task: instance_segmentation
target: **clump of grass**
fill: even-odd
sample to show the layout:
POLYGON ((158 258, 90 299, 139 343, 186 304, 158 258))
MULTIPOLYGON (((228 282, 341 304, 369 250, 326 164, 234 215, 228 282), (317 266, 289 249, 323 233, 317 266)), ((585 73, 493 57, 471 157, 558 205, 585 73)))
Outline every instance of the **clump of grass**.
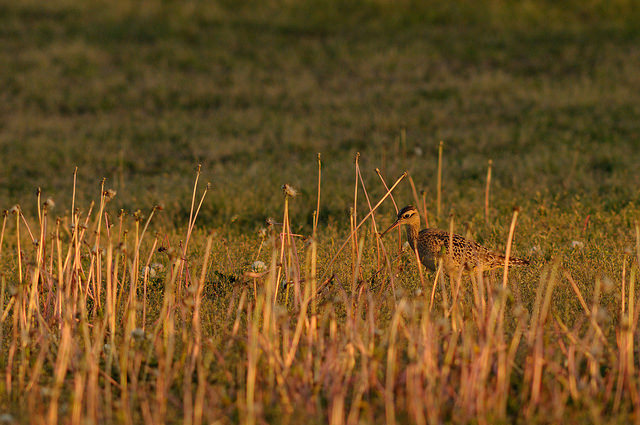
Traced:
MULTIPOLYGON (((321 223, 314 221, 313 232, 306 240, 293 232, 290 200, 299 193, 289 185, 283 186, 283 220, 257 239, 242 276, 228 295, 204 296, 222 257, 241 264, 242 257, 233 258, 220 233, 197 230, 196 221, 210 186, 198 196, 200 168, 196 175, 188 221, 183 234, 151 234, 159 207, 129 215, 111 209, 114 194, 101 182, 98 208, 73 206, 70 215, 52 219, 52 201, 43 202, 36 222, 29 222, 16 206, 14 227, 5 211, 0 239, 0 264, 16 264, 0 271, 0 324, 3 408, 19 419, 27 406, 30 420, 50 422, 139 423, 177 422, 199 424, 220 419, 231 422, 260 423, 294 417, 312 422, 357 423, 384 417, 387 423, 509 422, 521 417, 532 423, 576 415, 586 420, 623 419, 638 415, 638 381, 634 349, 638 319, 636 279, 640 254, 640 227, 636 224, 637 253, 625 253, 620 285, 613 279, 596 277, 590 303, 559 260, 539 266, 539 281, 530 293, 524 289, 532 275, 506 267, 501 278, 493 275, 425 277, 415 253, 393 255, 377 235, 377 222, 386 219, 376 212, 408 174, 404 173, 388 188, 382 179, 380 191, 365 187, 364 171, 356 159, 354 204, 368 212, 359 219, 351 214, 343 243, 332 248, 321 223), (554 295, 568 283, 583 314, 569 324, 555 310, 554 295), (349 256, 343 249, 357 239, 358 244, 349 256), (266 267, 248 270, 261 257, 266 267), (9 237, 15 250, 2 250, 9 237), (419 268, 403 266, 408 259, 419 268)), ((513 211, 505 252, 509 259, 518 210, 513 211)), ((314 200, 315 218, 320 208, 320 162, 318 157, 318 193, 314 200)))

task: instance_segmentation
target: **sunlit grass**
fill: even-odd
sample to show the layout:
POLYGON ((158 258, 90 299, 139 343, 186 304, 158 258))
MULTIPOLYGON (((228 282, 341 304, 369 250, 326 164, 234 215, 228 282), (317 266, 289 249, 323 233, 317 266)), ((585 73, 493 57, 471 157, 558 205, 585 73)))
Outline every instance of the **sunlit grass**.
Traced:
MULTIPOLYGON (((196 230, 198 214, 208 195, 196 175, 188 223, 171 231, 154 230, 154 216, 164 214, 157 206, 128 216, 109 207, 117 195, 103 184, 99 203, 75 207, 73 216, 54 216, 53 200, 42 201, 37 220, 29 222, 18 206, 4 213, 1 237, 2 286, 3 395, 5 409, 21 420, 27 406, 30 420, 114 422, 269 422, 293 415, 313 422, 356 423, 384 417, 387 422, 438 423, 444 421, 507 422, 517 417, 532 421, 576 415, 595 422, 607 417, 622 421, 636 414, 638 384, 633 346, 638 318, 636 303, 637 250, 618 251, 613 274, 598 273, 593 279, 573 275, 588 265, 588 257, 574 255, 566 267, 559 252, 546 261, 530 249, 533 267, 503 271, 460 277, 419 273, 416 257, 409 252, 397 254, 394 241, 386 242, 378 237, 376 221, 390 221, 376 210, 402 181, 404 174, 378 198, 371 198, 357 163, 351 233, 337 232, 320 223, 312 234, 296 234, 288 206, 299 202, 296 188, 283 186, 284 219, 269 221, 267 230, 230 242, 222 233, 196 230)), ((571 249, 594 253, 576 240, 571 249)), ((299 207, 322 210, 321 202, 299 207)), ((636 223, 636 244, 640 244, 640 229, 636 223)), ((520 240, 531 237, 518 230, 520 240)))
POLYGON ((0 1, 0 212, 0 422, 187 423, 396 423, 629 422, 638 418, 637 300, 639 193, 638 150, 640 87, 639 10, 630 2, 388 2, 384 1, 238 2, 9 2, 0 1), (532 266, 455 279, 418 269, 415 257, 395 236, 377 237, 395 218, 395 205, 415 204, 431 226, 453 230, 501 253, 507 250, 511 222, 515 223, 511 252, 532 261, 532 266))

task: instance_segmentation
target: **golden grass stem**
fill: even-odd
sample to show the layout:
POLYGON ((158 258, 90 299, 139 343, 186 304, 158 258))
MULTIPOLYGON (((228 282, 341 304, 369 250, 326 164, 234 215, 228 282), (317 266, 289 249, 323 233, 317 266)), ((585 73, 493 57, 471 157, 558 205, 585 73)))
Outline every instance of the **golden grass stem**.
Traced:
POLYGON ((421 192, 422 198, 422 204, 424 213, 425 223, 425 227, 428 228, 429 228, 428 212, 427 210, 426 201, 426 190, 422 190, 421 192))
POLYGON ((2 227, 0 231, 0 260, 2 257, 2 253, 4 237, 6 225, 6 223, 8 215, 8 211, 4 210, 2 214, 3 218, 2 227))
MULTIPOLYGON (((363 190, 369 211, 371 211, 371 204, 369 195, 361 173, 361 171, 358 167, 358 172, 359 180, 363 190)), ((377 260, 377 267, 380 268, 380 246, 381 242, 380 238, 375 238, 374 236, 373 240, 375 241, 377 260)), ((378 233, 377 224, 375 219, 375 215, 372 215, 372 234, 375 235, 378 233)))
POLYGON ((503 289, 506 289, 507 285, 508 277, 509 262, 511 253, 512 244, 517 218, 519 212, 519 208, 514 208, 513 215, 510 227, 509 232, 505 254, 504 268, 503 279, 503 289))
POLYGON ((444 142, 440 140, 438 151, 438 159, 437 182, 437 203, 436 216, 439 221, 441 215, 442 201, 442 164, 443 150, 444 142))
POLYGON ((75 227, 75 204, 76 192, 77 174, 78 168, 77 165, 74 169, 73 178, 72 200, 71 209, 71 228, 75 227))
MULTIPOLYGON (((390 190, 389 189, 379 169, 377 167, 376 170, 375 170, 379 177, 386 191, 390 190)), ((400 226, 399 228, 398 226, 398 253, 400 253, 402 249, 401 230, 400 226)), ((399 209, 392 193, 391 195, 391 199, 393 203, 396 214, 398 213, 399 209)))
POLYGON ((396 341, 398 331, 402 321, 402 313, 406 308, 406 302, 401 300, 396 309, 391 322, 389 338, 389 344, 387 350, 387 358, 385 384, 384 401, 385 399, 385 410, 386 424, 391 425, 396 424, 394 400, 394 391, 396 375, 397 350, 396 341))
POLYGON ((317 229, 318 221, 320 213, 321 188, 321 172, 322 168, 321 155, 319 152, 317 155, 318 170, 317 201, 316 209, 313 221, 313 236, 315 237, 317 229))
POLYGON ((22 285, 22 255, 20 241, 20 210, 18 206, 18 210, 16 213, 16 239, 17 249, 18 271, 18 282, 22 285))
MULTIPOLYGON (((357 221, 357 203, 358 197, 359 175, 359 162, 360 154, 361 153, 357 152, 355 158, 355 173, 354 194, 353 209, 352 213, 354 226, 357 221)), ((353 254, 353 261, 359 256, 358 249, 358 234, 355 230, 352 238, 353 254)))
POLYGON ((337 257, 344 248, 349 242, 352 238, 354 234, 361 226, 375 211, 382 203, 391 193, 400 182, 406 177, 407 173, 405 172, 399 177, 391 188, 387 190, 386 194, 382 197, 374 207, 360 222, 351 233, 348 237, 343 243, 331 260, 326 268, 327 272, 330 270, 337 257))
POLYGON ((411 175, 408 176, 408 177, 412 191, 412 193, 414 200, 416 208, 421 209, 420 213, 421 213, 425 221, 426 225, 427 228, 428 226, 428 221, 426 209, 426 204, 424 201, 424 196, 423 198, 423 202, 421 203, 418 197, 417 190, 411 175))
POLYGON ((485 203, 484 201, 485 222, 488 226, 490 217, 489 211, 490 201, 490 191, 492 172, 492 162, 491 158, 488 162, 487 175, 485 191, 485 203))

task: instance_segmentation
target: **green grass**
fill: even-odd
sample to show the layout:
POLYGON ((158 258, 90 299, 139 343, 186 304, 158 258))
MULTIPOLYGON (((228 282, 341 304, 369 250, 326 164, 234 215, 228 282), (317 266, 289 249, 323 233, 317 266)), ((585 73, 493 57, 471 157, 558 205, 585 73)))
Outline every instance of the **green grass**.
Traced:
MULTIPOLYGON (((564 322, 572 335, 593 343, 595 333, 565 275, 549 276, 556 260, 573 278, 590 308, 598 280, 615 283, 597 302, 610 316, 600 324, 607 340, 616 349, 616 332, 623 332, 620 316, 623 261, 628 284, 635 263, 635 224, 640 217, 640 46, 640 8, 633 1, 555 2, 502 1, 402 2, 337 0, 242 2, 78 2, 73 0, 0 2, 0 211, 19 203, 35 237, 39 237, 36 189, 57 201, 47 227, 48 250, 55 216, 70 226, 74 168, 79 167, 75 201, 83 218, 96 201, 90 223, 95 223, 102 179, 118 193, 105 210, 115 223, 121 208, 126 214, 128 262, 134 249, 135 211, 141 210, 145 221, 154 205, 159 205, 142 244, 140 263, 144 265, 156 233, 160 245, 176 247, 185 242, 196 165, 202 164, 201 182, 212 183, 197 220, 186 265, 196 271, 178 281, 186 287, 197 281, 209 231, 214 236, 200 307, 204 349, 195 369, 205 374, 209 420, 228 416, 231 423, 250 418, 245 402, 251 338, 252 320, 247 305, 255 312, 264 307, 245 276, 262 243, 257 233, 269 216, 282 222, 283 202, 280 186, 288 182, 301 192, 290 204, 291 232, 311 236, 317 192, 317 153, 322 153, 322 192, 317 239, 319 277, 337 276, 319 305, 318 326, 327 341, 301 344, 284 385, 267 346, 257 347, 259 421, 276 422, 291 414, 284 399, 291 398, 295 415, 323 424, 332 418, 337 395, 345 391, 344 408, 366 422, 384 422, 386 376, 391 322, 403 298, 409 304, 404 332, 398 338, 397 422, 417 421, 411 400, 440 400, 439 419, 446 421, 514 421, 526 411, 528 420, 546 422, 545 409, 557 419, 580 413, 583 421, 623 423, 638 410, 627 386, 620 405, 614 405, 616 358, 611 351, 598 360, 603 378, 590 381, 588 358, 579 368, 580 398, 570 392, 565 352, 555 341, 582 348, 558 327, 564 322), (535 267, 510 271, 512 297, 507 304, 505 337, 509 343, 516 334, 516 305, 535 317, 535 297, 556 282, 543 335, 546 347, 540 406, 530 404, 532 345, 519 342, 506 411, 475 406, 460 393, 471 343, 486 346, 480 320, 460 334, 453 376, 435 384, 455 394, 438 399, 407 389, 407 374, 418 364, 412 350, 421 352, 421 329, 432 329, 442 357, 451 332, 438 326, 459 319, 444 315, 440 289, 432 315, 423 310, 434 276, 427 273, 428 287, 423 289, 411 255, 396 256, 395 240, 385 240, 393 269, 376 273, 377 258, 368 223, 363 229, 366 252, 361 261, 363 293, 351 292, 353 259, 348 248, 329 270, 328 263, 349 233, 357 151, 364 182, 374 204, 386 193, 374 169, 379 168, 390 185, 406 169, 425 196, 431 224, 446 229, 452 216, 457 231, 497 250, 504 250, 513 206, 521 207, 514 244, 515 254, 532 259, 535 267), (350 354, 356 342, 348 333, 369 331, 379 329, 372 354, 350 354), (435 219, 437 149, 444 140, 442 217, 435 219), (490 221, 484 223, 484 191, 488 160, 493 160, 490 221), (239 310, 239 331, 231 332, 242 291, 247 290, 247 304, 239 310), (368 398, 356 407, 359 385, 365 385, 368 398), (368 366, 382 386, 365 379, 368 366), (329 338, 333 318, 341 337, 329 338), (375 310, 375 327, 364 320, 375 310), (388 289, 393 275, 396 294, 388 289)), ((12 308, 2 325, 0 409, 16 415, 36 402, 38 414, 47 415, 51 395, 22 396, 31 376, 38 377, 32 388, 52 388, 62 320, 43 310, 46 326, 37 325, 42 348, 17 330, 12 321, 28 314, 12 308), (31 374, 41 352, 44 371, 31 374), (17 344, 11 365, 9 343, 17 344)), ((60 417, 69 421, 78 402, 83 417, 105 419, 105 376, 99 378, 98 414, 72 396, 78 377, 96 364, 107 375, 105 353, 91 358, 80 325, 72 325, 74 352, 88 360, 71 365, 61 388, 60 417)), ((0 259, 0 280, 16 293, 4 293, 3 309, 30 285, 19 285, 15 216, 9 214, 0 259)), ((174 362, 182 368, 193 349, 189 321, 194 307, 175 303, 176 328, 166 331, 176 339, 174 362)), ((275 330, 262 336, 284 345, 295 331, 304 292, 290 295, 288 308, 273 314, 275 330)), ((158 323, 169 271, 149 280, 147 327, 158 323)), ((167 422, 183 420, 186 380, 180 372, 168 388, 167 422)), ((50 265, 40 264, 23 222, 21 237, 26 281, 36 266, 51 273, 50 265)), ((143 396, 115 409, 121 420, 146 421, 143 396)), ((306 281, 309 246, 298 240, 297 250, 302 282, 306 281)), ((380 226, 391 223, 395 210, 387 200, 375 214, 380 226)), ((473 319, 472 292, 466 285, 459 317, 473 319)), ((403 181, 393 195, 399 204, 414 202, 410 186, 403 181)), ((91 303, 82 323, 98 327, 104 314, 91 303)), ((150 337, 146 350, 159 358, 171 344, 150 337)), ((95 234, 87 234, 80 261, 87 272, 95 234)), ((258 258, 269 265, 275 247, 267 238, 258 258)), ((122 297, 130 296, 130 272, 123 271, 122 297)), ((117 333, 117 347, 129 345, 125 324, 117 333)), ((155 253, 152 260, 169 267, 173 260, 165 253, 155 253)), ((369 211, 359 188, 358 219, 369 211)), ((53 308, 43 285, 38 306, 53 308)), ((142 394, 153 394, 156 381, 138 385, 142 394)), ((114 312, 126 322, 129 313, 123 302, 114 312)), ((138 306, 133 327, 143 326, 138 306)), ((43 284, 61 285, 53 274, 43 284)), ((490 281, 501 283, 502 273, 493 273, 490 281)), ((526 335, 535 330, 527 320, 523 328, 526 335)), ((71 239, 63 232, 64 255, 71 239)), ((276 283, 264 277, 260 281, 265 288, 276 283)))

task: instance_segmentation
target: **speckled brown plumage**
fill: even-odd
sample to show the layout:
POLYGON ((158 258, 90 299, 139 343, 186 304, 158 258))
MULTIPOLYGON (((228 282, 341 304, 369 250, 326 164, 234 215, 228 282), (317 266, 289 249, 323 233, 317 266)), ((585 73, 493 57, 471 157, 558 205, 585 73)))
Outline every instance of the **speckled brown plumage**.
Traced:
MULTIPOLYGON (((450 275, 459 271, 462 266, 465 271, 484 271, 504 266, 505 256, 499 253, 494 252, 475 242, 456 234, 451 237, 450 232, 431 228, 420 230, 420 219, 417 209, 413 206, 409 205, 400 210, 396 222, 385 231, 382 236, 392 229, 400 225, 407 225, 407 238, 412 249, 417 249, 420 260, 428 269, 433 270, 437 268, 439 259, 442 258, 445 271, 450 275)), ((511 257, 509 261, 509 265, 529 265, 528 260, 511 257)))

